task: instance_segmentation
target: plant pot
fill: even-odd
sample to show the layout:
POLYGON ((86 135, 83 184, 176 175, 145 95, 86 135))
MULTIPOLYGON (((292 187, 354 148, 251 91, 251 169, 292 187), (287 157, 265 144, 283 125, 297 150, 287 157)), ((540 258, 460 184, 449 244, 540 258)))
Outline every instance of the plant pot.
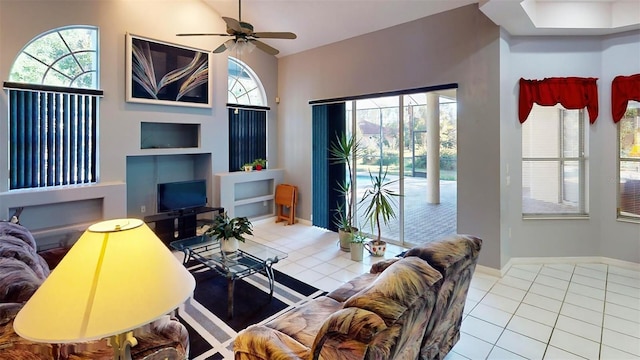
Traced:
POLYGON ((247 172, 251 172, 253 170, 253 166, 244 166, 244 171, 247 172))
POLYGON ((382 241, 376 242, 372 241, 365 243, 364 248, 373 256, 379 257, 384 256, 386 249, 386 242, 382 241))
POLYGON ((228 239, 222 239, 220 244, 221 246, 221 250, 223 253, 230 254, 234 253, 238 250, 239 246, 238 240, 235 238, 232 238, 228 239))
POLYGON ((261 171, 263 169, 262 165, 259 165, 259 164, 255 166, 255 168, 257 171, 261 171))
POLYGON ((353 232, 357 232, 358 228, 353 227, 352 226, 351 231, 349 231, 345 229, 339 229, 338 234, 339 232, 340 248, 342 251, 349 252, 350 250, 351 236, 353 232))
POLYGON ((364 244, 362 243, 350 243, 351 260, 356 261, 362 261, 363 259, 364 244))

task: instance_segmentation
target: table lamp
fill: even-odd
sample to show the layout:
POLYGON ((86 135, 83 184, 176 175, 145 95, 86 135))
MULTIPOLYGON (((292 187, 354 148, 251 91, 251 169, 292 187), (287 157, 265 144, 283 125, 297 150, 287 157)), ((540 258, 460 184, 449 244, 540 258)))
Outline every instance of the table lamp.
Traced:
POLYGON ((31 341, 50 343, 69 343, 90 341, 109 337, 114 351, 114 359, 131 359, 130 347, 137 345, 132 330, 153 321, 174 310, 191 295, 195 287, 195 279, 151 230, 148 226, 138 219, 118 219, 100 222, 89 227, 15 317, 14 330, 20 336, 31 341))

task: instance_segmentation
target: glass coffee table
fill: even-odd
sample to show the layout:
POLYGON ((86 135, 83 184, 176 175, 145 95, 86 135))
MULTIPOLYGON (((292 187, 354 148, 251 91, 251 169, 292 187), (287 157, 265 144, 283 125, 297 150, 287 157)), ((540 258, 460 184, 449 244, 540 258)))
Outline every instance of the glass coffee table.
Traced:
POLYGON ((228 317, 233 318, 233 298, 235 280, 243 278, 259 272, 268 278, 270 293, 270 299, 273 295, 274 279, 272 265, 285 258, 289 254, 250 240, 239 242, 239 250, 232 253, 226 253, 220 250, 220 240, 203 235, 170 242, 170 247, 185 254, 183 263, 186 264, 193 259, 213 270, 227 279, 228 285, 228 317))

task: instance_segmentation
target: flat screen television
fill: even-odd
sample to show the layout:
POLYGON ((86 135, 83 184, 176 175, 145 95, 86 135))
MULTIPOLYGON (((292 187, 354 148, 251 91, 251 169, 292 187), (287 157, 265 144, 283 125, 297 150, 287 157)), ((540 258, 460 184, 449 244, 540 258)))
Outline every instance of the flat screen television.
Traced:
POLYGON ((207 191, 206 180, 195 180, 189 181, 162 183, 157 184, 157 213, 172 212, 181 212, 191 210, 195 208, 202 207, 207 205, 207 191))

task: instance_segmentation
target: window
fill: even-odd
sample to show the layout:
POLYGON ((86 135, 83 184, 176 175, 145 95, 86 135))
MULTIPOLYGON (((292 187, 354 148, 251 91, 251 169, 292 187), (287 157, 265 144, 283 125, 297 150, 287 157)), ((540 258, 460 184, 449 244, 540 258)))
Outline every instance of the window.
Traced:
POLYGON ((10 189, 37 188, 64 185, 95 183, 97 179, 97 135, 98 99, 102 92, 98 90, 98 31, 96 27, 82 26, 71 26, 57 29, 41 34, 26 45, 13 63, 8 81, 3 84, 8 93, 10 174, 10 189))
POLYGON ((587 215, 586 186, 586 173, 587 159, 585 155, 586 143, 585 129, 586 123, 585 109, 575 110, 568 110, 558 106, 544 106, 534 105, 527 121, 522 124, 522 209, 523 215, 587 215))
POLYGON ((233 104, 253 105, 264 106, 266 103, 263 89, 257 77, 250 68, 238 60, 233 58, 229 57, 228 64, 228 103, 233 104))
POLYGON ((626 112, 618 124, 619 144, 619 194, 618 217, 628 218, 640 220, 640 102, 633 101, 629 101, 626 112))
POLYGON ((229 171, 241 171, 244 164, 251 163, 257 159, 267 159, 267 113, 268 107, 264 106, 266 102, 263 88, 258 78, 248 66, 236 59, 229 57, 228 64, 228 94, 229 144, 229 171))

